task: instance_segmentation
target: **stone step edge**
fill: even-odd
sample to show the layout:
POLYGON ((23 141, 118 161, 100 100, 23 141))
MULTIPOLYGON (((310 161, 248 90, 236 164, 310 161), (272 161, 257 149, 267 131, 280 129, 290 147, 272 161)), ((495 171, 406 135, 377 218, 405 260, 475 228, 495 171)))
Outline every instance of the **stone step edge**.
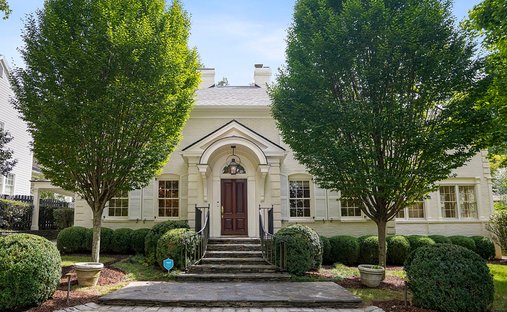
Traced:
POLYGON ((267 263, 264 259, 260 257, 256 258, 253 257, 249 258, 239 258, 241 257, 235 258, 232 257, 228 258, 224 257, 218 258, 208 258, 204 257, 201 261, 219 262, 222 261, 240 262, 244 261, 247 262, 260 262, 267 263))
POLYGON ((225 268, 232 269, 275 269, 278 267, 266 263, 266 264, 255 265, 243 264, 203 264, 195 265, 195 267, 208 268, 220 268, 227 269, 225 268))

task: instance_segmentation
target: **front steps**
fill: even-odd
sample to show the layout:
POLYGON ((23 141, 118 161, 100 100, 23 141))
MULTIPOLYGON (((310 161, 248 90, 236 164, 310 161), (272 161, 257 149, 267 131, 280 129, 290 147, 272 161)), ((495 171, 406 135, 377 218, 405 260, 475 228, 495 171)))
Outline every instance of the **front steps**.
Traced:
POLYGON ((178 281, 220 282, 248 282, 287 281, 290 279, 290 275, 286 273, 282 273, 278 272, 276 267, 264 261, 262 257, 261 247, 259 239, 244 238, 215 238, 209 240, 206 254, 199 264, 190 267, 187 273, 183 273, 177 276, 178 281))

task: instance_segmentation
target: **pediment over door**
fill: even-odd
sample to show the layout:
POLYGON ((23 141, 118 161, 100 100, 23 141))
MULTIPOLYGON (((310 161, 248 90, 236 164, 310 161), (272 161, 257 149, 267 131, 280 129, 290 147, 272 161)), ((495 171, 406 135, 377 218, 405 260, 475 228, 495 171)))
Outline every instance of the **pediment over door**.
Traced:
POLYGON ((182 150, 182 155, 185 157, 196 156, 200 157, 199 164, 207 164, 210 156, 216 150, 221 147, 234 144, 243 146, 251 150, 258 160, 259 164, 264 165, 268 164, 268 157, 285 157, 286 151, 284 148, 270 140, 261 134, 249 128, 235 120, 231 121, 189 145, 182 150))

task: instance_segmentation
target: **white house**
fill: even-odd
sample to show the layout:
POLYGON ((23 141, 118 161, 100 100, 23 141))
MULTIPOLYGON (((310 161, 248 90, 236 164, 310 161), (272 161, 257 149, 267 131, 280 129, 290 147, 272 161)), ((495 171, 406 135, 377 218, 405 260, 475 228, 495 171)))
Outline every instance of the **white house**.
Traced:
POLYGON ((10 98, 14 96, 8 76, 9 74, 9 67, 4 57, 0 54, 0 128, 6 130, 12 135, 13 139, 7 146, 14 151, 13 158, 17 160, 17 164, 8 176, 6 177, 0 175, 0 194, 13 195, 30 195, 30 182, 32 170, 32 152, 30 146, 31 137, 27 130, 27 126, 25 122, 19 118, 18 113, 10 103, 10 98))
MULTIPOLYGON (((183 131, 183 138, 160 175, 151 181, 147 187, 124 194, 110 201, 109 206, 104 213, 103 226, 113 228, 128 227, 133 228, 150 227, 155 223, 167 220, 187 220, 191 226, 195 225, 196 207, 210 207, 210 236, 215 237, 234 235, 259 237, 259 207, 273 207, 274 231, 289 223, 304 223, 326 236, 345 234, 357 236, 376 233, 376 225, 363 215, 355 202, 341 199, 339 193, 319 188, 302 165, 294 159, 292 151, 282 140, 270 111, 270 99, 266 92, 266 85, 271 75, 271 69, 256 64, 254 71, 254 84, 250 86, 215 87, 214 69, 202 69, 203 81, 197 93, 196 104, 183 131)), ((487 235, 484 225, 492 212, 492 198, 490 168, 485 153, 480 153, 471 159, 465 166, 455 171, 457 177, 440 182, 439 190, 430 194, 429 199, 403 211, 395 221, 389 224, 389 232, 404 234, 487 235)), ((92 227, 91 211, 84 201, 77 199, 75 213, 75 225, 92 227)))

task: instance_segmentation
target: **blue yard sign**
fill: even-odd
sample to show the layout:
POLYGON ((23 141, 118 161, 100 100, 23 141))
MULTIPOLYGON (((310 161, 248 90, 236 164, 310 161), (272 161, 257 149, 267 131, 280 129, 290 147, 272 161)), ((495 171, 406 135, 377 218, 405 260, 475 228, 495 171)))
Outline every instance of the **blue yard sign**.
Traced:
POLYGON ((166 259, 163 261, 163 265, 166 270, 170 271, 174 266, 174 261, 171 259, 166 259))

